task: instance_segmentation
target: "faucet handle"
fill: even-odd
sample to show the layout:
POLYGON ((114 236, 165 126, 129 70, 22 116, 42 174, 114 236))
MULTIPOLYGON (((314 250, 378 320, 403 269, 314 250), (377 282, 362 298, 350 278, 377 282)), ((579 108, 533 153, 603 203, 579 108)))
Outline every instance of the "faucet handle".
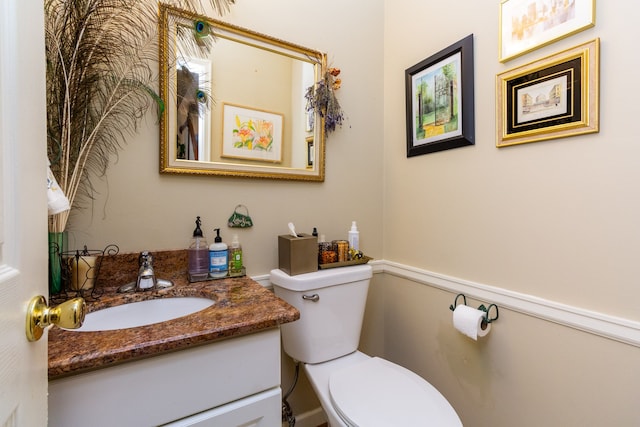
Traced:
POLYGON ((144 264, 151 265, 153 262, 153 258, 151 253, 147 251, 144 251, 140 253, 139 258, 139 266, 141 266, 144 264))

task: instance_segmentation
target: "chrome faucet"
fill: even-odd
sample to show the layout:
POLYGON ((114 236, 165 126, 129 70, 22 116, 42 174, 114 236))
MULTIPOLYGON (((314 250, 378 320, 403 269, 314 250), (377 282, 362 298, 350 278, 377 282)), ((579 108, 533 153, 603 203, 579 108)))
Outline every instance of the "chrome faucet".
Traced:
POLYGON ((151 254, 147 251, 143 251, 140 255, 138 260, 139 262, 139 268, 138 275, 136 283, 136 291, 143 290, 151 289, 157 287, 157 280, 153 268, 153 258, 151 254))
POLYGON ((118 292, 144 291, 170 287, 174 286, 173 282, 169 280, 158 279, 156 278, 153 266, 153 257, 151 253, 147 251, 144 251, 140 253, 138 260, 139 266, 137 280, 126 284, 118 288, 118 292))

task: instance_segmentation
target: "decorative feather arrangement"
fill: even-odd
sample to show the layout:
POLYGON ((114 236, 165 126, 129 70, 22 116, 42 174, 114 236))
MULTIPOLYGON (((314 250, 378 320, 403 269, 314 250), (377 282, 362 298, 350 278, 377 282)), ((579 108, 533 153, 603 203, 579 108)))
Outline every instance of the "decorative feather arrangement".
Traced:
MULTIPOLYGON (((82 201, 92 200, 95 191, 90 178, 104 176, 111 160, 126 142, 126 138, 136 132, 137 126, 150 107, 156 106, 161 113, 165 105, 157 93, 158 22, 156 1, 147 0, 44 0, 45 18, 47 77, 46 81, 47 103, 47 148, 52 170, 61 189, 68 198, 72 207, 82 206, 82 201)), ((49 231, 58 232, 65 230, 70 211, 50 216, 49 231)), ((202 8, 201 0, 172 0, 171 4, 196 13, 202 8)), ((236 0, 207 0, 215 12, 223 14, 236 0)))

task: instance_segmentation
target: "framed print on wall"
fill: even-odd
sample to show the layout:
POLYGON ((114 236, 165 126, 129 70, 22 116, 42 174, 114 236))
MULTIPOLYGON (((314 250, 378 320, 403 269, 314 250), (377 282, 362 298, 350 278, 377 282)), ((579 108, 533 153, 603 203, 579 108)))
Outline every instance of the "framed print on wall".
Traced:
POLYGON ((306 138, 307 146, 307 154, 306 167, 310 169, 311 168, 313 168, 315 162, 315 158, 314 137, 310 136, 306 138))
POLYGON ((465 38, 409 68, 405 71, 406 107, 407 157, 415 156, 474 144, 474 77, 473 54, 473 33, 465 38))
POLYGON ((551 43, 555 41, 582 31, 595 25, 595 0, 502 0, 500 5, 499 44, 499 62, 504 62, 551 43))
POLYGON ((497 147, 520 144, 597 132, 599 131, 599 38, 591 41, 505 72, 497 75, 497 147))
POLYGON ((249 108, 232 104, 223 103, 223 118, 222 157, 277 163, 282 162, 283 137, 283 115, 263 110, 249 108))

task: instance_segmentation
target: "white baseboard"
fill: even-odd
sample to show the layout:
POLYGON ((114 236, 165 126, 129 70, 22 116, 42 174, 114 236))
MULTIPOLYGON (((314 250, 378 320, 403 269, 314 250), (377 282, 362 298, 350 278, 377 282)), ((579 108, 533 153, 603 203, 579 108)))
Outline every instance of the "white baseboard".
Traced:
POLYGON ((273 287, 270 281, 270 274, 265 274, 261 275, 251 276, 251 279, 257 282, 264 287, 270 289, 273 287))
MULTIPOLYGON (((295 415, 296 422, 295 423, 295 427, 316 427, 322 424, 327 422, 323 409, 319 407, 315 409, 301 414, 295 415)), ((281 427, 288 427, 288 423, 283 423, 281 427)))

